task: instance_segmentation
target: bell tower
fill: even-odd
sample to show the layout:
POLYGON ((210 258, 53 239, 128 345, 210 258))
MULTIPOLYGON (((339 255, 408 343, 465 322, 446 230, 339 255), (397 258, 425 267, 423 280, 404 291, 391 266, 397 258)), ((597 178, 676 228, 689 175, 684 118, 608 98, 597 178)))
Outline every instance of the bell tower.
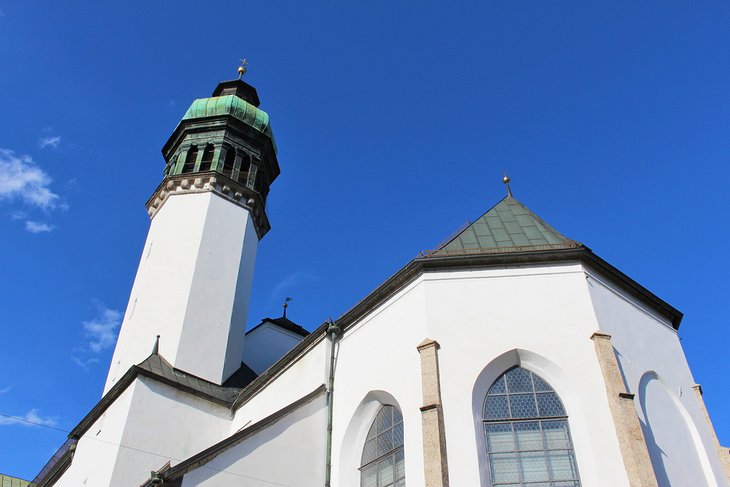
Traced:
POLYGON ((150 353, 156 336, 160 334, 159 353, 176 368, 220 385, 240 367, 248 306, 258 241, 271 229, 265 207, 270 185, 280 173, 275 143, 267 113, 258 108, 260 103, 256 89, 240 79, 220 83, 209 98, 195 99, 161 151, 166 162, 162 181, 146 204, 151 224, 115 350, 105 388, 105 394, 130 367, 144 360, 150 353))

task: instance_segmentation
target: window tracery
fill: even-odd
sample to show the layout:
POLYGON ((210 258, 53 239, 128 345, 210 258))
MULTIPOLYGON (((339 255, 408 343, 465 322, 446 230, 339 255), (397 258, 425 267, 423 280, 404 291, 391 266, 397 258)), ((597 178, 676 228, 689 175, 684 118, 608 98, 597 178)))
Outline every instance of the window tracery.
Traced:
POLYGON ((514 367, 497 378, 486 395, 483 416, 491 481, 493 487, 510 486, 547 487, 581 487, 566 413, 560 398, 552 387, 537 375, 521 367, 514 367))

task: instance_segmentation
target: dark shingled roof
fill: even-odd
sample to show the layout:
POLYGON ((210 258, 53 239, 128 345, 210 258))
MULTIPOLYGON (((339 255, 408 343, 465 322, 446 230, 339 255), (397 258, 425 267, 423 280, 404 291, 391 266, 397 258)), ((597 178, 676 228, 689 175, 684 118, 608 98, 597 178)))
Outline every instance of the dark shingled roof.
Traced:
POLYGON ((249 334, 263 325, 268 322, 276 325, 284 329, 304 337, 308 336, 309 332, 305 329, 299 325, 290 320, 284 316, 278 318, 264 318, 261 322, 246 333, 249 334))
POLYGON ((78 438, 83 435, 94 422, 138 376, 144 376, 177 389, 221 405, 225 407, 231 407, 235 399, 244 388, 256 379, 257 375, 246 364, 242 363, 241 368, 237 371, 222 385, 218 385, 182 371, 175 368, 161 356, 154 353, 139 364, 132 366, 102 398, 70 433, 68 438, 78 438))
MULTIPOLYGON (((225 384, 222 386, 197 377, 175 368, 161 356, 157 354, 152 354, 144 361, 136 366, 139 368, 152 373, 158 376, 152 378, 163 378, 162 382, 198 395, 202 395, 206 398, 212 399, 216 402, 223 403, 227 405, 231 403, 240 392, 241 386, 235 387, 225 384)), ((246 371, 240 372, 240 368, 233 376, 238 376, 232 381, 240 383, 242 378, 246 375, 246 371)), ((242 363, 242 368, 248 369, 248 371, 254 372, 242 363)))

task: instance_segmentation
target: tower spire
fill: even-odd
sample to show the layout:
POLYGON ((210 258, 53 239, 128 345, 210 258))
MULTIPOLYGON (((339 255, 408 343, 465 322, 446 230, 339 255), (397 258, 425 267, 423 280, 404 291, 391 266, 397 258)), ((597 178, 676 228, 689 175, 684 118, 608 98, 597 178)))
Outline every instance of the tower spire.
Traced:
POLYGON ((509 177, 505 172, 503 175, 503 182, 506 186, 507 194, 508 197, 512 197, 512 194, 510 186, 510 181, 511 181, 509 177))
POLYGON ((287 316, 287 314, 288 302, 293 300, 292 299, 291 297, 286 297, 284 302, 283 305, 283 317, 286 318, 287 316))
POLYGON ((250 63, 247 62, 246 58, 242 58, 244 59, 240 59, 241 64, 237 69, 238 74, 238 78, 240 81, 247 71, 247 70, 246 66, 250 63))

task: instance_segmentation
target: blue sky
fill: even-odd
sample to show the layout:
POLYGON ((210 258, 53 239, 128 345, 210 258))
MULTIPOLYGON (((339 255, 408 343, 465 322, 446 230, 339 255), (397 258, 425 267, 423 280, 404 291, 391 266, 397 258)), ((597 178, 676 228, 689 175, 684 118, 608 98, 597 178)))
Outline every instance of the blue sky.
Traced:
MULTIPOLYGON (((160 149, 193 99, 208 96, 219 81, 234 77, 239 56, 250 59, 248 81, 255 85, 275 128, 282 174, 272 187, 268 208, 272 229, 260 245, 249 322, 280 314, 284 296, 293 296, 289 316, 309 329, 342 313, 421 251, 429 248, 503 198, 502 171, 509 171, 515 196, 563 233, 579 241, 686 314, 679 334, 696 381, 703 384, 706 401, 722 443, 730 444, 730 385, 728 381, 728 209, 730 101, 730 5, 726 2, 466 2, 457 4, 397 2, 220 2, 203 6, 193 2, 0 2, 0 306, 1 310, 0 411, 68 431, 98 401, 149 223, 144 204, 161 179, 164 164, 160 149)), ((0 472, 32 478, 66 437, 62 432, 0 419, 0 472)))

